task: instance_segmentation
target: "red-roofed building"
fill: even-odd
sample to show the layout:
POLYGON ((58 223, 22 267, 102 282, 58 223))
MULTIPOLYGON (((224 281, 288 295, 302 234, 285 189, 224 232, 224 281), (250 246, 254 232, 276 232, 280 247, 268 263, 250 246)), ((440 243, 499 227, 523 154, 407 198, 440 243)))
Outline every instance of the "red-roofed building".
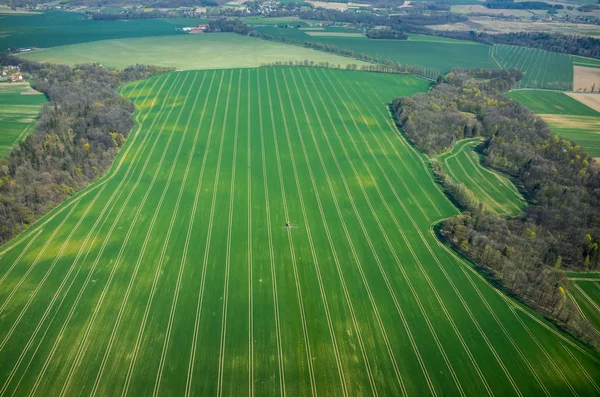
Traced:
POLYGON ((201 33, 209 31, 209 25, 207 24, 199 24, 198 27, 194 27, 189 30, 191 34, 192 33, 201 33))

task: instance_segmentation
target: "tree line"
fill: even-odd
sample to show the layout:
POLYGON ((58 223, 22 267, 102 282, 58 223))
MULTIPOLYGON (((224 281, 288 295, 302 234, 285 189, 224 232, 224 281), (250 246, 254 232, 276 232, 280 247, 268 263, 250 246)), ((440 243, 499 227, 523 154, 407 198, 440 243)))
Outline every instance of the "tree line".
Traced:
POLYGON ((430 79, 434 80, 440 77, 441 73, 439 69, 425 66, 415 65, 409 65, 372 55, 355 51, 351 49, 342 48, 330 44, 326 44, 317 42, 303 41, 290 37, 282 36, 276 36, 252 31, 249 35, 270 41, 276 41, 293 45, 300 45, 304 47, 326 52, 328 52, 355 59, 371 63, 371 65, 365 65, 361 66, 361 70, 395 73, 413 74, 430 79))
POLYGON ((381 15, 366 12, 360 13, 341 12, 337 10, 315 9, 305 9, 296 14, 304 19, 319 20, 360 24, 364 27, 386 26, 391 30, 464 40, 476 41, 485 44, 506 44, 540 49, 555 52, 596 58, 600 58, 600 39, 589 36, 580 36, 556 33, 534 32, 500 33, 491 34, 483 32, 469 31, 444 31, 431 29, 426 25, 432 25, 465 22, 468 18, 462 15, 432 11, 428 13, 421 13, 397 16, 381 15))
POLYGON ((461 139, 477 136, 485 138, 479 149, 484 156, 485 165, 509 175, 516 180, 529 204, 521 215, 513 218, 503 218, 488 211, 467 188, 451 180, 439 165, 433 164, 435 174, 464 212, 443 222, 440 229, 441 236, 474 262, 509 291, 583 340, 600 347, 600 340, 566 296, 570 284, 563 269, 596 270, 600 269, 600 168, 583 148, 571 141, 554 135, 543 120, 523 106, 503 95, 523 74, 517 70, 454 69, 428 93, 395 99, 393 107, 399 125, 410 140, 425 153, 433 155, 449 150, 461 139))
POLYGON ((33 76, 32 87, 44 93, 51 101, 42 108, 35 130, 18 144, 7 158, 0 159, 0 243, 5 243, 25 229, 51 209, 58 205, 66 199, 102 176, 113 162, 133 126, 134 105, 129 99, 118 94, 116 88, 124 82, 146 78, 155 74, 164 72, 169 69, 138 65, 119 70, 105 68, 97 64, 81 65, 73 68, 63 65, 43 64, 19 59, 0 52, 0 63, 4 65, 17 65, 25 72, 33 76))

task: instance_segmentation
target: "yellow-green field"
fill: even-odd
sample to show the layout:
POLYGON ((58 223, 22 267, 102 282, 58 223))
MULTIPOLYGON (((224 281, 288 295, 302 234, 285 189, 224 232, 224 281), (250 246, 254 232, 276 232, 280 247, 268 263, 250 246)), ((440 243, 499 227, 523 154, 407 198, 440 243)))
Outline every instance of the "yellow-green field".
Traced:
POLYGON ((430 225, 457 212, 434 181, 425 159, 397 132, 386 106, 395 96, 427 91, 430 83, 417 77, 305 68, 262 68, 230 70, 176 72, 128 84, 120 90, 135 102, 137 124, 107 176, 62 204, 0 251, 0 395, 101 395, 362 396, 457 395, 488 396, 591 395, 600 393, 600 354, 578 343, 489 285, 474 269, 437 240, 430 225))
POLYGON ((345 67, 348 63, 361 64, 365 63, 356 60, 297 46, 292 46, 229 33, 217 33, 213 34, 205 34, 152 37, 108 40, 48 48, 20 55, 23 59, 72 65, 83 63, 98 62, 105 66, 122 68, 135 64, 148 64, 173 67, 181 70, 244 67, 255 67, 265 63, 281 61, 305 61, 324 62, 345 67))

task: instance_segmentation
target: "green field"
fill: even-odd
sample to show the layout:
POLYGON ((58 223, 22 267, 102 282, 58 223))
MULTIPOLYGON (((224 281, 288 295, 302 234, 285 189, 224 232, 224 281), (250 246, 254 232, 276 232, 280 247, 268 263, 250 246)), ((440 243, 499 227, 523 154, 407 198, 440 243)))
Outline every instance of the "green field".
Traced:
POLYGON ((573 83, 573 66, 571 56, 557 53, 523 47, 507 45, 494 45, 492 48, 492 55, 499 64, 506 68, 516 68, 522 71, 525 75, 523 79, 518 84, 520 88, 539 88, 565 90, 571 90, 573 83))
POLYGON ((572 287, 570 292, 571 296, 578 308, 580 315, 589 321, 600 335, 600 280, 596 281, 588 280, 590 281, 577 280, 570 283, 572 287))
POLYGON ((35 395, 318 395, 536 395, 595 394, 599 392, 600 354, 579 344, 531 312, 500 294, 466 263, 438 241, 430 225, 457 212, 434 181, 424 158, 397 132, 386 106, 395 96, 427 91, 430 83, 416 77, 304 68, 260 68, 256 69, 172 73, 122 86, 122 93, 135 100, 137 125, 107 176, 58 207, 0 251, 0 394, 35 395))
POLYGON ((498 215, 505 216, 516 216, 521 212, 525 204, 524 199, 512 182, 506 177, 481 165, 480 160, 480 155, 473 150, 475 146, 479 143, 479 139, 463 140, 457 144, 450 153, 445 154, 439 157, 447 174, 452 177, 455 182, 463 184, 474 193, 477 198, 486 205, 486 208, 498 215))
POLYGON ((85 18, 85 14, 71 12, 49 11, 38 14, 25 15, 15 14, 8 14, 0 15, 0 50, 5 51, 9 46, 20 47, 35 47, 44 48, 102 40, 112 39, 157 36, 185 35, 187 34, 176 29, 201 23, 207 23, 205 19, 172 18, 164 19, 97 21, 85 18))
POLYGON ((468 41, 453 40, 420 35, 410 35, 408 40, 372 40, 365 37, 341 37, 311 36, 299 29, 268 27, 258 27, 256 31, 274 36, 283 36, 293 38, 301 42, 317 42, 335 46, 340 48, 353 50, 357 53, 364 53, 383 61, 389 60, 406 64, 423 66, 438 69, 444 74, 454 67, 468 67, 499 68, 489 55, 490 50, 489 46, 468 41))
POLYGON ((305 48, 267 41, 231 33, 154 37, 98 41, 89 43, 49 48, 20 55, 24 59, 73 65, 89 62, 98 62, 105 66, 123 68, 137 63, 174 67, 181 70, 244 67, 255 67, 265 63, 281 61, 302 61, 306 59, 317 62, 328 62, 333 65, 341 64, 344 68, 348 63, 362 64, 363 63, 349 58, 305 48))
POLYGON ((600 68, 600 60, 593 59, 580 57, 572 56, 572 61, 574 66, 580 66, 587 67, 600 68))
POLYGON ((519 102, 534 112, 540 114, 558 114, 582 116, 600 116, 600 113, 576 100, 561 92, 540 90, 519 90, 512 91, 507 94, 510 98, 519 102))
POLYGON ((508 93, 509 97, 520 102, 534 112, 541 115, 555 134, 573 140, 579 145, 585 148, 592 157, 600 157, 600 113, 578 101, 561 92, 557 92, 540 90, 519 90, 508 93))
POLYGON ((35 127, 35 122, 42 106, 47 100, 45 96, 40 94, 21 94, 25 92, 32 92, 31 88, 28 84, 16 83, 11 84, 4 83, 0 85, 0 157, 4 157, 11 152, 13 146, 25 137, 28 133, 33 131, 35 127))

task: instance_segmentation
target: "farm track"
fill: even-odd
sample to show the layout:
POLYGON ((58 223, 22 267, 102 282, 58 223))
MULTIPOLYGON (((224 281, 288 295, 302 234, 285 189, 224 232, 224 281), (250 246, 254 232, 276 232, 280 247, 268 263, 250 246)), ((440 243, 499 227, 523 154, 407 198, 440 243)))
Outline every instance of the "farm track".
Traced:
MULTIPOLYGON (((427 90, 428 82, 414 77, 302 68, 261 68, 196 72, 177 72, 126 85, 120 90, 136 102, 136 127, 108 176, 52 212, 4 249, 1 259, 0 395, 282 395, 586 395, 599 393, 600 355, 555 330, 539 317, 493 288, 468 264, 436 239, 431 224, 457 212, 434 183, 426 161, 396 130, 385 106, 396 96, 427 90)), ((501 184, 487 190, 496 199, 517 197, 507 186, 501 184)), ((470 174, 476 181, 494 178, 483 171, 470 174)), ((466 168, 478 165, 475 158, 461 164, 466 168)))

